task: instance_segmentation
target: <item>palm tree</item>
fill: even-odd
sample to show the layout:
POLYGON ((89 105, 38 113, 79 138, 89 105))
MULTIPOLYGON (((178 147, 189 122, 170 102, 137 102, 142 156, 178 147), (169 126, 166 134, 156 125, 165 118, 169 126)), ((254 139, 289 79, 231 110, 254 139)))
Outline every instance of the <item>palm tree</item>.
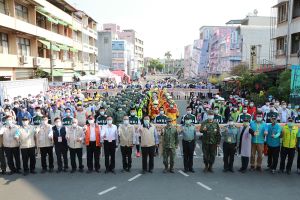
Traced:
MULTIPOLYGON (((167 51, 164 56, 166 57, 169 62, 172 56, 171 52, 169 51, 167 51)), ((167 73, 169 73, 169 64, 167 70, 168 70, 167 73)))

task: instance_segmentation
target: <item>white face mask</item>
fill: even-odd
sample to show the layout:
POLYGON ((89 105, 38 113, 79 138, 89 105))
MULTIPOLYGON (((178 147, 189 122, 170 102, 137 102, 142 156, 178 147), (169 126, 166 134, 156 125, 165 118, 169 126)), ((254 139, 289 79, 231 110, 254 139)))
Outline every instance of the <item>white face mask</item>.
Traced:
POLYGON ((214 119, 214 115, 208 115, 208 119, 211 120, 213 120, 214 119))
POLYGON ((111 125, 112 124, 112 120, 108 120, 107 123, 107 124, 111 125))
POLYGON ((74 127, 77 127, 77 123, 74 123, 73 122, 72 127, 76 128, 74 127))
POLYGON ((62 123, 61 122, 57 122, 54 124, 58 127, 61 127, 62 125, 62 123))
POLYGON ((247 112, 247 110, 243 110, 243 113, 246 114, 247 112))
POLYGON ((160 111, 160 114, 163 115, 164 113, 164 111, 160 111))
POLYGON ((89 125, 90 124, 94 124, 94 120, 88 120, 89 125))
POLYGON ((191 114, 193 112, 191 111, 187 111, 187 114, 191 114))
POLYGON ((7 120, 6 123, 8 125, 12 125, 13 123, 13 121, 11 120, 7 120))
POLYGON ((124 125, 128 125, 129 124, 129 120, 125 120, 123 121, 124 125))
POLYGON ((232 122, 231 120, 229 123, 230 126, 233 126, 234 124, 233 120, 232 122))
POLYGON ((42 121, 43 125, 47 125, 48 123, 48 121, 44 120, 46 121, 42 121))
POLYGON ((100 112, 101 115, 104 115, 105 112, 100 112))
POLYGON ((28 126, 29 125, 29 121, 24 121, 22 122, 24 126, 28 126))

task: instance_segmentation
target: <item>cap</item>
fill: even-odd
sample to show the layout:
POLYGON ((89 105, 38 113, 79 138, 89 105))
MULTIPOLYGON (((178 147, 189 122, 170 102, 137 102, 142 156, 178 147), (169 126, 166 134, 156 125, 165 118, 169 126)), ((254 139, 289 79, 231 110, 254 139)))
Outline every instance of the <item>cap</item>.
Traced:
POLYGON ((293 122, 293 118, 291 117, 289 117, 288 120, 289 122, 293 122))
POLYGON ((30 119, 26 116, 25 115, 22 119, 22 121, 26 121, 30 119))

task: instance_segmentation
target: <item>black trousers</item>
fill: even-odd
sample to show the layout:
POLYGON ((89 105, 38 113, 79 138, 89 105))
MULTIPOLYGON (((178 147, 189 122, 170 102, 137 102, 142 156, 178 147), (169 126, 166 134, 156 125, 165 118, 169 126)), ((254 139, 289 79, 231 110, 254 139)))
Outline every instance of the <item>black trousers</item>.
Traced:
POLYGON ((100 146, 96 146, 96 142, 90 142, 90 144, 86 146, 87 154, 87 162, 88 170, 91 171, 93 170, 93 159, 94 161, 94 168, 95 170, 99 170, 100 168, 100 146))
POLYGON ((187 142, 189 141, 182 140, 183 151, 184 157, 184 169, 187 170, 192 170, 193 168, 193 158, 195 146, 195 141, 187 142))
POLYGON ((47 170, 47 157, 48 155, 49 169, 53 169, 54 168, 53 159, 53 147, 51 146, 49 147, 42 147, 40 148, 41 158, 41 165, 43 170, 47 170))
POLYGON ((10 171, 13 172, 19 171, 21 169, 20 158, 20 152, 19 147, 15 147, 9 148, 11 147, 6 147, 4 148, 7 159, 7 161, 10 171))
POLYGON ((76 160, 76 156, 77 156, 79 165, 79 169, 83 169, 85 167, 82 164, 82 148, 78 148, 74 149, 73 148, 69 148, 70 154, 71 164, 72 170, 76 170, 77 168, 76 160))
POLYGON ((122 159, 123 167, 124 171, 126 169, 131 169, 132 163, 132 147, 122 146, 121 145, 121 149, 122 159))
POLYGON ((282 147, 281 150, 280 158, 281 158, 280 166, 280 170, 284 170, 286 167, 286 171, 289 171, 290 173, 292 166, 295 154, 295 149, 293 148, 288 148, 282 147), (285 167, 285 162, 287 156, 288 158, 287 164, 285 167))
POLYGON ((272 147, 268 146, 268 167, 272 170, 276 170, 278 162, 279 155, 280 151, 280 147, 272 147))
POLYGON ((30 171, 34 171, 35 170, 36 160, 35 151, 35 147, 31 147, 33 148, 27 148, 21 149, 22 158, 23 164, 23 168, 24 172, 28 172, 29 170, 30 169, 30 171), (30 161, 30 168, 28 166, 28 162, 30 161))
POLYGON ((62 168, 67 169, 68 169, 68 156, 67 158, 68 147, 61 144, 59 144, 55 146, 55 150, 57 158, 57 160, 58 170, 62 170, 62 168), (63 165, 62 162, 62 157, 63 159, 63 165))
POLYGON ((241 159, 241 161, 242 165, 241 170, 247 170, 249 163, 249 157, 242 156, 241 159))
POLYGON ((297 169, 300 169, 300 147, 298 147, 298 151, 297 164, 297 169))
POLYGON ((4 151, 4 147, 0 147, 0 166, 2 171, 6 171, 6 163, 4 151))
POLYGON ((111 142, 110 142, 106 140, 104 140, 104 148, 105 160, 105 164, 106 170, 114 170, 115 168, 115 157, 116 145, 116 141, 114 140, 111 142))
POLYGON ((155 150, 155 146, 150 146, 152 147, 141 147, 142 153, 142 167, 143 171, 147 171, 147 166, 149 171, 152 170, 153 170, 154 166, 154 158, 155 150), (148 157, 149 159, 149 166, 148 163, 148 157))
POLYGON ((224 155, 223 159, 224 163, 224 169, 233 169, 234 157, 236 150, 236 144, 234 143, 230 143, 224 142, 223 145, 223 151, 224 155))

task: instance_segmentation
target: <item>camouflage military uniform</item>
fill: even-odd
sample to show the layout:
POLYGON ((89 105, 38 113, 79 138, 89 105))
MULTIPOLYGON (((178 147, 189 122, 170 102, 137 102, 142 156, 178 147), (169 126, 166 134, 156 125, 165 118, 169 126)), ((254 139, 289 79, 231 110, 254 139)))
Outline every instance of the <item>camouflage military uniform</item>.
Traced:
POLYGON ((126 112, 122 110, 117 110, 119 111, 116 111, 114 118, 115 123, 118 127, 118 125, 123 123, 123 118, 126 114, 126 112))
POLYGON ((179 141, 178 140, 178 133, 176 127, 172 125, 167 125, 163 130, 163 152, 163 162, 165 166, 166 171, 167 170, 169 165, 169 156, 170 158, 170 171, 173 171, 175 154, 176 154, 176 149, 178 145, 179 141))
POLYGON ((212 170, 212 166, 215 160, 217 148, 217 146, 220 142, 221 138, 220 131, 219 123, 215 122, 216 121, 210 122, 207 120, 201 124, 201 127, 200 132, 203 133, 202 145, 203 157, 204 162, 205 166, 205 170, 209 170, 210 171, 212 170))

